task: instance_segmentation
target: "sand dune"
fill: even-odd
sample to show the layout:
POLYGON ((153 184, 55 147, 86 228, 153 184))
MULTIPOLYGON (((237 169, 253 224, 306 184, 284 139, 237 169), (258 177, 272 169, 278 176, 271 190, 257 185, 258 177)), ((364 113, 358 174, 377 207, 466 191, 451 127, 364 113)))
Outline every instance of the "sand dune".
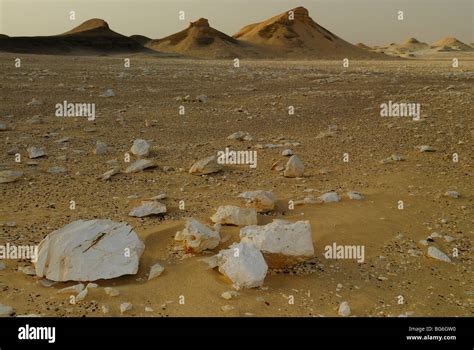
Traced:
POLYGON ((474 49, 473 48, 466 44, 453 37, 449 37, 438 40, 431 45, 431 48, 437 51, 443 52, 444 51, 471 51, 474 49))
POLYGON ((286 12, 282 13, 267 20, 259 23, 249 25, 243 28, 233 36, 236 39, 256 45, 272 51, 276 56, 286 56, 300 58, 336 58, 338 59, 346 57, 366 58, 377 57, 377 54, 370 53, 345 41, 326 29, 320 26, 312 20, 307 9, 303 7, 298 7, 286 12), (294 19, 290 18, 290 13, 294 13, 294 19))
POLYGON ((207 58, 251 57, 257 57, 262 54, 250 45, 241 42, 211 27, 207 19, 203 18, 191 23, 185 30, 161 39, 152 40, 147 46, 152 49, 167 52, 173 52, 191 56, 195 56, 207 58))
POLYGON ((128 37, 112 31, 106 21, 99 19, 92 19, 83 23, 77 27, 60 35, 50 36, 22 37, 9 37, 0 39, 0 51, 27 53, 50 54, 110 54, 128 52, 143 52, 154 53, 150 50, 145 48, 138 42, 128 37))

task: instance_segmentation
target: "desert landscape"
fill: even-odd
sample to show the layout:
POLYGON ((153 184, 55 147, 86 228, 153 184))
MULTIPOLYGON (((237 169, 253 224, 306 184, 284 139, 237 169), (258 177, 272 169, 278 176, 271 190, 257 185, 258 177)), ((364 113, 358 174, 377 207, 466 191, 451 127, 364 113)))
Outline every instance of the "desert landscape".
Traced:
POLYGON ((207 18, 195 18, 183 30, 162 38, 120 34, 111 23, 97 17, 55 36, 27 37, 0 35, 0 316, 108 317, 113 316, 353 317, 474 316, 472 143, 473 137, 474 48, 451 36, 429 44, 416 37, 383 46, 350 43, 318 24, 305 7, 296 7, 260 22, 246 25, 232 36, 219 30, 207 18))

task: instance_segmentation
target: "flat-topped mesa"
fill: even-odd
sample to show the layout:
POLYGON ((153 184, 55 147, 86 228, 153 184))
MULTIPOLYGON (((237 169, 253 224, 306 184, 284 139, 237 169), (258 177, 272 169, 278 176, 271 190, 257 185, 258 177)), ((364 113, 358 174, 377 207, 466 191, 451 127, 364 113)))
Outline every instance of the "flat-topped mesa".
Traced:
POLYGON ((201 18, 194 22, 192 22, 190 23, 190 27, 210 27, 209 22, 208 20, 204 18, 201 18))

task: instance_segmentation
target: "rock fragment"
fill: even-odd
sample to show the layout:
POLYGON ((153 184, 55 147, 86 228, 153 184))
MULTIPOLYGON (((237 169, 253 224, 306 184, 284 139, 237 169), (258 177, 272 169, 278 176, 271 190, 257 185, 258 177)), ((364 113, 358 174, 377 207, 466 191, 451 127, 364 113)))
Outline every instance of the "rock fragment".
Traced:
POLYGON ((186 221, 185 228, 181 231, 177 232, 175 236, 175 240, 183 243, 186 251, 190 252, 197 253, 201 252, 205 250, 212 249, 218 246, 220 242, 220 236, 219 232, 214 231, 210 229, 206 226, 193 218, 188 218, 186 221))
POLYGON ((298 156, 294 155, 292 155, 288 161, 285 167, 285 169, 283 175, 286 177, 294 178, 303 176, 305 168, 303 163, 298 156))
POLYGON ((257 224, 257 211, 253 208, 242 208, 235 206, 229 205, 224 206, 220 206, 217 210, 215 214, 210 219, 215 223, 223 224, 240 226, 255 225, 257 224))
POLYGON ((238 290, 245 288, 252 288, 261 286, 263 284, 268 268, 261 252, 252 244, 240 242, 242 243, 234 243, 227 249, 220 251, 217 256, 218 270, 233 282, 233 287, 238 290))
POLYGON ((193 164, 189 171, 190 174, 195 175, 204 175, 214 173, 216 173, 222 170, 223 166, 217 162, 217 157, 215 156, 211 156, 199 160, 193 164))
POLYGON ((140 206, 135 208, 130 211, 128 215, 134 217, 140 217, 138 218, 154 215, 162 214, 167 212, 167 208, 166 205, 157 201, 143 201, 140 206))
POLYGON ((133 144, 130 150, 132 154, 133 154, 140 157, 148 156, 148 155, 150 151, 150 144, 145 140, 141 139, 137 139, 135 140, 134 140, 133 144))
POLYGON ((38 257, 35 267, 37 276, 46 278, 53 281, 93 281, 101 279, 110 279, 124 275, 137 274, 140 256, 143 252, 144 245, 130 225, 105 219, 95 220, 77 220, 51 233, 38 245, 38 257))
POLYGON ((258 190, 256 191, 250 191, 241 193, 238 197, 245 199, 248 207, 252 207, 256 209, 258 213, 263 213, 271 211, 275 208, 277 200, 273 192, 267 191, 258 190))

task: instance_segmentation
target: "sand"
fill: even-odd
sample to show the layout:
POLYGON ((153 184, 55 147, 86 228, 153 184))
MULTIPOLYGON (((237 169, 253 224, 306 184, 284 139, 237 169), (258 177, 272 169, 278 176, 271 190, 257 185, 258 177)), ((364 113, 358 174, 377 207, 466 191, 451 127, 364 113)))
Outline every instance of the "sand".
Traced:
MULTIPOLYGON (((344 70, 339 61, 285 61, 243 60, 239 69, 234 69, 232 60, 210 61, 132 56, 131 68, 125 70, 122 57, 82 57, 23 55, 22 69, 13 69, 14 54, 0 53, 0 122, 7 124, 7 131, 1 131, 0 168, 24 171, 21 181, 0 185, 0 243, 38 244, 48 233, 78 219, 107 218, 130 223, 147 245, 137 275, 97 282, 100 288, 90 290, 84 301, 70 306, 68 295, 56 294, 57 290, 75 283, 60 283, 48 288, 40 285, 36 277, 25 275, 17 268, 30 265, 28 261, 6 260, 7 269, 0 270, 1 303, 15 307, 17 314, 39 314, 45 316, 118 316, 120 303, 132 302, 131 316, 336 316, 340 302, 347 301, 356 316, 473 316, 472 230, 472 91, 474 59, 464 55, 459 68, 453 70, 450 57, 396 61, 354 61, 344 70), (198 261, 204 254, 183 259, 172 250, 174 234, 183 227, 185 217, 194 216, 207 224, 217 205, 243 204, 237 197, 240 192, 260 189, 272 191, 280 198, 277 211, 257 217, 261 225, 275 218, 310 221, 316 255, 304 268, 270 272, 262 288, 239 291, 239 296, 227 301, 219 296, 232 288, 222 275, 198 261), (222 173, 200 177, 186 173, 194 161, 228 147, 238 150, 249 148, 258 152, 258 167, 227 166, 222 173), (123 156, 136 138, 149 140, 155 148, 150 156, 160 167, 135 174, 118 174, 106 183, 96 178, 110 168, 106 161, 116 158, 124 169, 123 156), (307 166, 302 179, 285 178, 271 169, 284 148, 291 148, 307 166), (54 117, 54 105, 63 101, 97 103, 97 120, 54 117), (380 104, 390 101, 415 101, 422 104, 422 119, 380 117, 380 104), (166 192, 167 215, 137 219, 126 214, 143 199, 166 192), (450 264, 427 258, 426 248, 416 243, 435 232, 453 236, 453 242, 435 239, 435 243, 446 253, 457 247, 460 255, 450 264), (365 245, 366 257, 363 264, 350 260, 330 260, 323 257, 325 246, 334 244, 365 245), (305 204, 289 211, 287 202, 333 190, 342 196, 341 203, 305 204), (27 165, 26 147, 45 147, 48 157, 37 159, 38 165, 27 165), (227 136, 241 129, 252 134, 254 141, 227 140, 227 136), (158 262, 166 268, 162 275, 147 282, 149 267, 158 262), (177 101, 177 97, 204 95, 208 96, 208 103, 177 101), (96 140, 108 143, 107 155, 93 155, 96 140), (397 153, 407 160, 382 165, 379 161, 397 153), (17 146, 24 160, 17 164, 7 151, 17 146), (361 201, 349 200, 344 193, 357 190, 366 197, 361 201), (300 145, 261 149, 258 145, 287 143, 299 142, 300 145), (68 173, 50 174, 45 171, 52 166, 65 166, 68 173), (121 293, 116 297, 106 296, 103 287, 116 287, 121 293), (421 154, 415 147, 430 144, 437 152, 421 154), (442 196, 448 189, 460 192, 460 199, 442 196), (28 124, 34 115, 41 115, 42 124, 28 124), (108 89, 112 89, 116 97, 100 97, 108 89), (187 107, 184 117, 177 112, 180 105, 187 107), (289 105, 295 106, 295 115, 287 115, 289 105), (459 153, 459 163, 452 162, 453 153, 459 153), (397 209, 399 199, 405 202, 404 210, 397 209), (111 311, 103 315, 101 308, 106 304, 111 311), (70 140, 62 144, 54 142, 67 136, 70 140), (76 202, 76 210, 69 209, 71 199, 76 202), (178 209, 181 199, 186 203, 185 210, 178 209), (39 105, 27 104, 34 99, 43 102, 39 105), (343 162, 344 153, 349 153, 349 162, 343 162), (295 304, 288 304, 289 296, 294 296, 295 304), (14 220, 16 228, 4 224, 14 220), (398 304, 400 294, 405 303, 398 304)), ((238 239, 238 227, 224 227, 222 233, 231 237, 214 250, 214 254, 238 239)))

